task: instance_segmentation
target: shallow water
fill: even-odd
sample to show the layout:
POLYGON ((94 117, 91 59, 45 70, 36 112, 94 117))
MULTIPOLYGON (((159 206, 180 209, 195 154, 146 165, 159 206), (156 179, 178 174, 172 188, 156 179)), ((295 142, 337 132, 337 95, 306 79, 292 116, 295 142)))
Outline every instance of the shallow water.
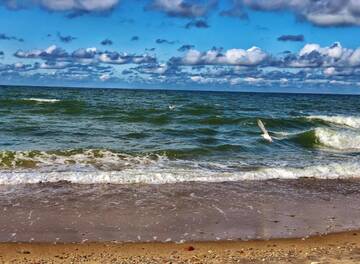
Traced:
POLYGON ((0 184, 32 183, 65 180, 77 183, 172 183, 188 181, 214 182, 281 178, 294 179, 302 177, 333 178, 351 178, 360 176, 360 135, 360 105, 358 96, 231 93, 97 89, 42 88, 32 87, 1 87, 0 95, 0 184), (272 145, 263 139, 256 123, 260 117, 274 139, 272 145))
POLYGON ((300 237, 352 230, 358 230, 360 226, 360 182, 352 180, 332 180, 298 179, 292 180, 249 181, 214 183, 199 182, 195 183, 181 183, 157 185, 143 184, 98 184, 94 185, 72 184, 64 182, 22 185, 0 185, 0 242, 101 242, 105 241, 124 242, 173 242, 196 241, 243 240, 300 237))

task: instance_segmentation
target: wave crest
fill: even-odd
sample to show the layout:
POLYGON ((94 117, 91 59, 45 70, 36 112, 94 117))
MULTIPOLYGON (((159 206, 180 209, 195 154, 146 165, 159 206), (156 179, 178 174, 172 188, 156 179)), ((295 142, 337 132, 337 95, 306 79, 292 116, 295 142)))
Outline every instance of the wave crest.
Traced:
POLYGON ((328 128, 318 128, 320 127, 293 135, 289 135, 290 139, 303 146, 312 148, 315 147, 323 147, 343 151, 356 151, 360 150, 360 136, 357 132, 348 130, 335 130, 328 128))
POLYGON ((222 171, 201 167, 163 166, 159 166, 158 162, 145 167, 136 167, 130 168, 120 171, 58 171, 43 173, 45 172, 0 172, 0 185, 33 184, 43 182, 49 182, 68 181, 73 183, 86 184, 101 184, 105 183, 120 184, 133 184, 137 183, 148 184, 163 184, 183 182, 225 182, 249 180, 291 179, 297 179, 306 177, 310 177, 322 179, 333 179, 356 178, 360 176, 360 164, 357 162, 349 162, 345 163, 336 163, 324 165, 319 165, 302 168, 261 168, 250 171, 222 171))
POLYGON ((360 136, 357 132, 349 131, 341 130, 343 131, 337 131, 329 129, 323 128, 316 128, 315 131, 315 135, 317 139, 319 144, 330 148, 341 150, 359 150, 360 148, 360 136))
POLYGON ((343 125, 354 128, 360 128, 360 117, 352 116, 331 116, 317 115, 313 115, 315 116, 310 116, 306 117, 307 119, 312 120, 324 121, 330 123, 332 123, 338 125, 343 125))
POLYGON ((31 101, 41 103, 54 103, 62 101, 58 99, 53 99, 37 98, 24 98, 21 100, 26 101, 31 101))
POLYGON ((138 165, 147 165, 155 162, 166 158, 156 154, 140 156, 133 156, 123 153, 113 152, 109 150, 93 149, 75 149, 71 150, 45 151, 4 151, 0 152, 0 170, 13 169, 21 170, 26 169, 39 169, 42 171, 57 171, 67 169, 73 169, 74 171, 83 170, 95 170, 112 171, 121 170, 138 165))

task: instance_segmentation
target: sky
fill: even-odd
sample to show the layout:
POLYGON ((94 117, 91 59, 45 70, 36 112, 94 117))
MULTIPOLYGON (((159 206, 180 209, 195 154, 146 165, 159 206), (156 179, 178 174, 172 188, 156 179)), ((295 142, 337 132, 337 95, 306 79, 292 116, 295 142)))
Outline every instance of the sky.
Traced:
POLYGON ((360 93, 360 0, 354 0, 138 0, 0 0, 0 85, 28 85, 130 88, 209 90, 329 93, 360 93))

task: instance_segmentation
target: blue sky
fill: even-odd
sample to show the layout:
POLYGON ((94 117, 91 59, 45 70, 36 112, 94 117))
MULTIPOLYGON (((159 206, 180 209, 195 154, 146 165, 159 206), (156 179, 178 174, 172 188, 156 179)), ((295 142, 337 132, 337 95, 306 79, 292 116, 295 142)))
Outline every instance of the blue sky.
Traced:
POLYGON ((276 0, 272 1, 258 0, 216 0, 210 1, 170 0, 0 0, 0 84, 109 87, 130 88, 143 88, 248 91, 331 92, 358 93, 360 87, 360 2, 356 0, 276 0))

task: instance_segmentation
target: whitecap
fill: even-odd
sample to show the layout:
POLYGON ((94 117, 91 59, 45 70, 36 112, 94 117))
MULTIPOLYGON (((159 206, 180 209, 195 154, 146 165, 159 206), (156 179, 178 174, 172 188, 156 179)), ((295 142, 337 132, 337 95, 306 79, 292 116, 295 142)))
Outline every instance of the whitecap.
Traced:
POLYGON ((307 119, 314 120, 319 120, 331 123, 338 125, 343 125, 354 128, 360 128, 360 117, 354 116, 340 116, 342 115, 335 116, 315 115, 306 117, 307 119))
POLYGON ((60 102, 60 100, 58 99, 53 99, 37 98, 24 98, 21 100, 28 101, 32 101, 42 103, 53 103, 60 102))

